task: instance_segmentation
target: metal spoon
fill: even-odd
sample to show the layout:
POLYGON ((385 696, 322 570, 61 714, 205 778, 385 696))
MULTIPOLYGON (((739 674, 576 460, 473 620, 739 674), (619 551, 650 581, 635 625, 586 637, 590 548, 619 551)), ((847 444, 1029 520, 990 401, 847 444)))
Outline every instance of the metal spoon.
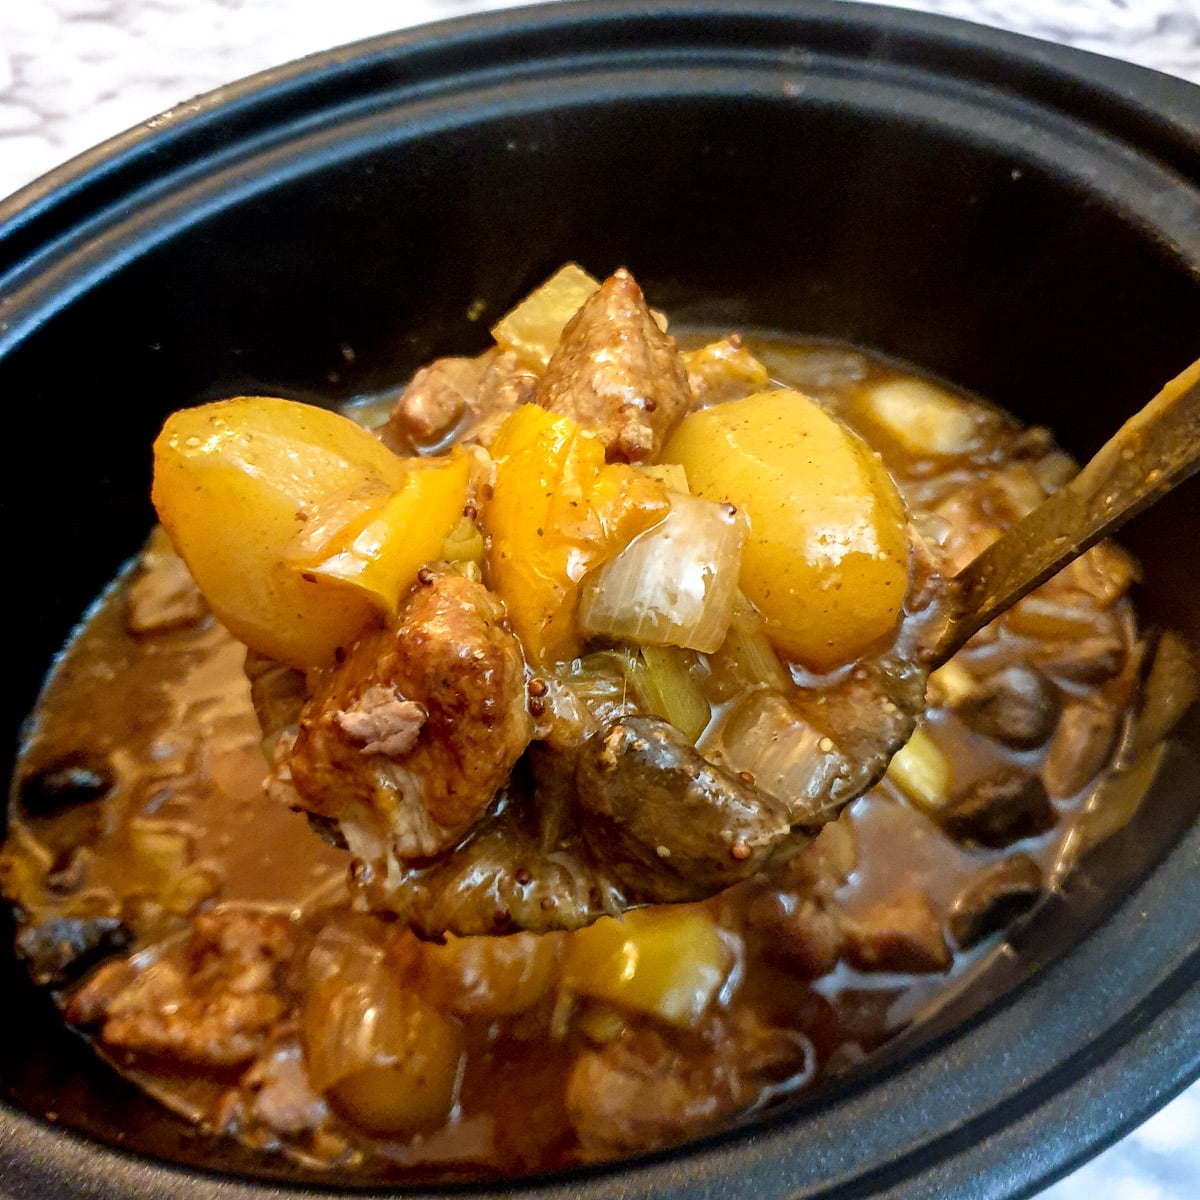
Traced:
POLYGON ((1164 386, 1151 401, 1117 431, 1078 474, 965 566, 952 581, 953 599, 947 623, 932 650, 933 666, 946 662, 973 634, 1061 569, 1200 469, 1200 358, 1164 386))

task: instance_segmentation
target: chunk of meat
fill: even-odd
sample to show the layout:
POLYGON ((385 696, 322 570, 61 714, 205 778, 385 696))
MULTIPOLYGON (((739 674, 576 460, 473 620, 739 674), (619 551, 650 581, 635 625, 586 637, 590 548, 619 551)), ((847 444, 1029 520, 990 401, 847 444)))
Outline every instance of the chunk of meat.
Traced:
POLYGON ((978 732, 1004 742, 1017 749, 1031 749, 1043 745, 1053 734, 1062 709, 1061 693, 1047 677, 1027 663, 1017 663, 999 671, 985 681, 960 705, 961 715, 978 732))
POLYGON ((296 927, 283 915, 232 907, 199 916, 187 941, 148 961, 135 957, 103 965, 72 997, 67 1010, 68 1021, 82 1025, 99 1025, 101 1041, 113 1048, 171 1058, 192 1064, 223 1068, 247 1063, 261 1051, 270 1033, 287 1011, 281 977, 296 948, 296 927))
POLYGON ((385 439, 399 449, 411 451, 439 446, 454 434, 475 399, 485 368, 481 358, 443 357, 418 370, 396 402, 389 416, 385 439))
POLYGON ((731 1096, 716 1094, 706 1089, 706 1080, 690 1080, 658 1056, 643 1056, 619 1042, 600 1052, 585 1053, 577 1059, 569 1078, 566 1097, 567 1111, 586 1156, 599 1158, 665 1145, 734 1111, 735 1103, 731 1096))
POLYGON ((854 826, 847 820, 836 820, 823 827, 815 839, 770 875, 755 881, 760 890, 747 907, 748 926, 759 932, 764 956, 798 978, 814 979, 833 969, 841 955, 842 937, 836 893, 852 873, 859 859, 854 826))
POLYGON ((1057 799, 1066 799, 1078 793, 1106 766, 1117 743, 1120 723, 1119 716, 1109 708, 1086 699, 1069 705, 1063 713, 1056 733, 1050 744, 1043 767, 1043 777, 1047 793, 1057 799))
POLYGON ((503 417, 521 404, 533 401, 537 381, 514 353, 497 348, 474 358, 454 357, 439 358, 416 373, 394 405, 383 433, 383 440, 400 454, 427 453, 443 449, 451 441, 471 439, 489 442, 485 431, 493 431, 503 417))
POLYGON ((951 963, 951 953, 945 939, 940 920, 927 896, 917 890, 903 890, 886 900, 873 905, 857 917, 843 919, 844 953, 847 960, 862 970, 922 973, 947 971, 951 963))
POLYGON ((584 1053, 576 1060, 567 1084, 566 1109, 586 1157, 602 1157, 669 1144, 727 1116, 753 1101, 764 1087, 787 1080, 798 1085, 811 1075, 816 1061, 812 1043, 805 1033, 765 1022, 751 1010, 743 1010, 686 1036, 679 1044, 665 1030, 630 1030, 598 1051, 584 1053), (697 1040, 704 1046, 704 1053, 697 1053, 697 1040))
POLYGON ((483 356, 488 362, 476 399, 471 421, 465 433, 465 439, 488 447, 505 418, 519 406, 536 401, 537 378, 514 351, 497 348, 483 356))
POLYGON ((240 1114, 234 1108, 228 1114, 284 1134, 298 1134, 318 1127, 330 1117, 327 1102, 312 1087, 309 1081, 297 1029, 290 1028, 281 1032, 244 1074, 239 1082, 240 1114))
POLYGON ((623 269, 614 273, 584 304, 568 324, 537 388, 537 402, 553 412, 565 414, 601 437, 609 461, 643 462, 655 459, 675 425, 695 404, 684 365, 672 338, 660 331, 634 278, 623 269))
POLYGON ((582 852, 572 834, 560 839, 549 836, 553 822, 539 812, 525 813, 521 802, 508 804, 452 853, 387 874, 371 870, 359 878, 370 907, 394 913, 424 938, 438 939, 447 933, 463 936, 509 934, 516 930, 540 932, 584 927, 602 915, 617 915, 629 905, 619 888, 582 852))
POLYGON ((767 959, 801 979, 816 979, 834 968, 841 954, 842 934, 836 914, 827 907, 808 897, 780 891, 769 891, 758 897, 750 907, 747 915, 750 926, 762 934, 762 952, 767 959))
POLYGON ((276 757, 275 783, 290 783, 300 807, 339 823, 343 835, 356 855, 385 872, 401 861, 432 856, 454 844, 483 814, 531 739, 532 725, 526 709, 524 663, 519 644, 503 623, 503 606, 482 584, 449 571, 415 587, 392 625, 366 634, 350 649, 344 662, 327 676, 303 708, 295 737, 281 739, 276 757))
POLYGON ((949 930, 959 948, 968 949, 993 932, 1006 926, 1036 903, 1043 891, 1042 871, 1035 860, 1024 854, 1018 854, 987 867, 964 887, 952 904, 948 922, 949 930))

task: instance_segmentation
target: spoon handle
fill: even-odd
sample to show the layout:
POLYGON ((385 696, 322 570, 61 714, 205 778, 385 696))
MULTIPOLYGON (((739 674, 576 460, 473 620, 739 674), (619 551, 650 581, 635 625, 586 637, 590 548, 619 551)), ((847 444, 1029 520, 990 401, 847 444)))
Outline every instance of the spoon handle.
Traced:
POLYGON ((944 662, 981 627, 1200 468, 1200 363, 1199 359, 1164 386, 1144 408, 1126 422, 1077 475, 970 562, 954 578, 955 601, 953 611, 933 651, 935 663, 944 662))

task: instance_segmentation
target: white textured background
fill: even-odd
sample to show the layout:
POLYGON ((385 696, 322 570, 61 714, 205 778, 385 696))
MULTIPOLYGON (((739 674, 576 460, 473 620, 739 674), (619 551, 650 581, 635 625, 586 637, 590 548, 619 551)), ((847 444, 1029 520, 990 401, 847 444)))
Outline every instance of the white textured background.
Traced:
MULTIPOLYGON (((381 32, 480 9, 504 7, 507 0, 0 0, 0 197, 97 142, 183 100, 254 71, 381 32)), ((1158 67, 1200 82, 1200 0, 891 0, 904 7, 934 11, 1033 34, 1158 67)))
MULTIPOLYGON (((506 7, 506 0, 0 0, 0 198, 96 143, 211 88, 278 63, 389 30, 482 9, 506 7)), ((889 0, 899 6, 947 14, 1071 44, 1171 72, 1200 84, 1200 0, 889 0)), ((1045 1192, 1038 1200, 1200 1200, 1200 1085, 1196 1085, 1109 1151, 1045 1192)))

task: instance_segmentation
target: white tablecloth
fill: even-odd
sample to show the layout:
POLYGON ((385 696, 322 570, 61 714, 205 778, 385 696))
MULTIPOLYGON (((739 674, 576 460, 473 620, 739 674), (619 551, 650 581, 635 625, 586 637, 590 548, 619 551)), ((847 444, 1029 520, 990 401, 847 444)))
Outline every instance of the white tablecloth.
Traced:
MULTIPOLYGON (((247 74, 313 52, 398 28, 487 8, 505 7, 507 0, 0 0, 0 198, 92 145, 190 97, 247 74)), ((1200 84, 1200 0, 890 0, 903 7, 939 12, 1075 45, 1174 73, 1200 84)), ((1108 1151, 1047 1190, 1037 1200, 1197 1200, 1200 1196, 1200 1083, 1108 1151)))

